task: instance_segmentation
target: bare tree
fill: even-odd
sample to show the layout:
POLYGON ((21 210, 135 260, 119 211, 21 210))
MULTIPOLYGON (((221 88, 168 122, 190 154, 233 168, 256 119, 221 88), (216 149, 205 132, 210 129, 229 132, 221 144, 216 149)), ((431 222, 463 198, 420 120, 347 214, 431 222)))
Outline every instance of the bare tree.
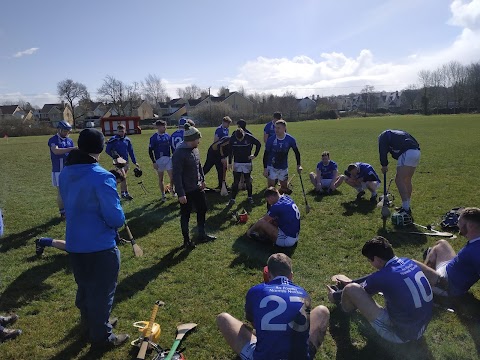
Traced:
POLYGON ((368 111, 372 112, 372 94, 374 90, 374 86, 370 85, 366 85, 361 91, 361 93, 362 99, 365 104, 365 115, 367 114, 367 110, 368 111))
POLYGON ((418 96, 419 92, 416 85, 415 84, 411 84, 407 86, 407 88, 402 91, 402 97, 404 97, 405 101, 408 105, 408 109, 414 109, 415 107, 415 103, 418 96))
POLYGON ((57 85, 57 93, 60 99, 61 100, 65 101, 69 104, 73 119, 73 127, 75 130, 75 120, 80 117, 84 115, 84 113, 79 114, 75 114, 75 107, 77 107, 80 101, 91 98, 85 85, 79 82, 75 82, 71 79, 66 79, 61 81, 57 85))
POLYGON ((227 90, 227 87, 223 86, 222 86, 218 89, 217 93, 217 97, 218 95, 219 97, 224 95, 226 90, 227 90))
POLYGON ((97 90, 101 100, 106 103, 110 103, 116 112, 120 115, 125 116, 125 108, 127 104, 126 100, 127 98, 127 92, 126 85, 120 80, 115 79, 113 76, 107 75, 104 79, 102 86, 97 90))
POLYGON ((183 88, 177 88, 177 95, 185 100, 196 99, 202 96, 202 91, 206 92, 208 95, 208 91, 204 89, 202 89, 193 83, 192 85, 186 87, 182 89, 183 88))
POLYGON ((428 95, 427 90, 430 86, 431 82, 431 72, 428 70, 422 70, 418 73, 418 77, 423 89, 422 102, 421 100, 422 103, 424 114, 427 114, 429 109, 429 99, 428 95))
POLYGON ((146 100, 156 108, 159 102, 166 101, 167 95, 166 89, 164 84, 161 78, 158 75, 150 74, 140 83, 141 90, 143 95, 146 100))
POLYGON ((469 100, 469 104, 474 107, 479 111, 480 109, 480 62, 476 62, 478 63, 473 63, 467 67, 467 74, 468 78, 467 83, 467 95, 469 100))

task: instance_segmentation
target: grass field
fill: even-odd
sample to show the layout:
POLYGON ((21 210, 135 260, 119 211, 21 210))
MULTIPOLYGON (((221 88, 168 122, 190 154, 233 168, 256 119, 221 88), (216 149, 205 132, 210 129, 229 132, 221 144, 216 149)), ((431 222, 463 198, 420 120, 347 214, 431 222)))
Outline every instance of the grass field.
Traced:
MULTIPOLYGON (((262 269, 269 255, 279 250, 254 243, 243 236, 250 223, 265 213, 265 204, 262 195, 266 182, 262 175, 261 158, 254 162, 254 204, 248 225, 235 225, 231 220, 231 212, 246 207, 246 192, 239 193, 235 207, 225 210, 227 199, 215 194, 206 195, 210 208, 207 219, 207 230, 219 237, 215 242, 200 245, 192 251, 181 249, 182 240, 179 222, 179 207, 174 198, 161 205, 156 176, 147 153, 148 141, 152 131, 131 137, 138 160, 144 171, 143 180, 149 195, 144 195, 135 178, 130 176, 130 192, 136 199, 122 204, 130 227, 146 256, 134 259, 130 246, 121 246, 122 262, 113 312, 120 320, 117 331, 136 336, 132 322, 148 319, 155 300, 160 299, 166 303, 156 317, 162 328, 160 346, 169 348, 174 339, 176 324, 194 321, 200 325, 183 343, 187 359, 235 359, 235 355, 227 346, 215 325, 215 315, 224 310, 243 320, 244 296, 249 288, 262 280, 262 269)), ((361 161, 370 163, 380 171, 376 136, 386 128, 399 128, 411 132, 421 144, 422 159, 414 178, 413 209, 416 223, 425 224, 438 223, 442 214, 454 206, 480 206, 479 166, 480 132, 480 115, 451 116, 401 116, 293 123, 287 129, 297 140, 301 153, 308 200, 313 209, 307 216, 298 176, 293 180, 294 190, 293 197, 303 214, 299 245, 290 253, 294 262, 294 281, 309 291, 314 305, 327 304, 325 285, 330 283, 331 274, 342 273, 355 277, 374 271, 360 253, 363 243, 377 234, 383 234, 380 210, 366 200, 355 205, 355 191, 344 184, 334 196, 316 197, 308 180, 308 172, 313 172, 323 150, 328 150, 342 172, 350 162, 361 161)), ((17 311, 20 316, 17 326, 25 332, 17 340, 0 344, 0 359, 130 359, 137 353, 128 345, 103 354, 95 353, 78 336, 79 313, 74 304, 76 287, 66 253, 48 247, 43 258, 36 259, 33 240, 40 236, 64 238, 65 224, 58 221, 54 190, 50 182, 50 162, 46 136, 20 138, 0 139, 0 206, 4 211, 6 233, 0 241, 0 312, 17 311)), ((359 315, 347 316, 328 303, 331 314, 330 329, 316 359, 475 359, 480 355, 480 323, 437 308, 423 340, 413 344, 394 346, 379 341, 359 315)), ((436 238, 422 236, 387 233, 397 255, 420 259, 424 248, 435 243, 436 238)), ((213 137, 214 128, 204 128, 200 150, 203 162, 213 137)), ((468 307, 480 313, 480 287, 477 283, 471 290, 473 295, 468 307)), ((460 237, 450 242, 458 252, 466 240, 460 237)), ((257 137, 262 138, 263 126, 248 127, 257 137)), ((214 169, 207 177, 207 185, 215 186, 216 175, 214 169)), ((108 170, 112 161, 103 153, 100 161, 108 170)), ((396 206, 400 204, 400 196, 392 183, 396 206)), ((291 153, 290 172, 294 174, 295 162, 291 153)), ((394 177, 393 162, 387 177, 394 177)), ((71 135, 75 142, 79 135, 71 135)))

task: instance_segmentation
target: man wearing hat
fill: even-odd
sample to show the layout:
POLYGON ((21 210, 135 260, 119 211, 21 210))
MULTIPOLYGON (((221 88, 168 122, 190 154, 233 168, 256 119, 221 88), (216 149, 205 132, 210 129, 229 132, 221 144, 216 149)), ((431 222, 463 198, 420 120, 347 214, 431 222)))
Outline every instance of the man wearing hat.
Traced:
POLYGON ((189 231, 189 221, 193 206, 195 206, 197 213, 197 223, 199 235, 199 241, 211 241, 217 238, 205 233, 205 223, 207 208, 206 199, 204 190, 205 186, 205 182, 203 170, 200 161, 198 146, 200 142, 201 134, 199 130, 187 123, 184 126, 184 140, 177 148, 174 153, 172 158, 173 170, 173 180, 180 204, 181 216, 181 228, 184 241, 184 247, 195 247, 194 243, 190 240, 189 231))
POLYGON ((48 145, 50 150, 50 154, 52 166, 52 185, 57 188, 57 202, 61 218, 65 218, 65 210, 59 190, 59 176, 64 166, 70 151, 75 149, 73 140, 68 137, 72 127, 67 121, 63 120, 57 124, 57 133, 48 140, 48 145))
POLYGON ((81 316, 81 322, 93 346, 117 346, 126 342, 129 338, 128 334, 113 334, 111 325, 117 322, 113 319, 109 320, 116 288, 120 264, 120 253, 115 242, 117 230, 125 223, 125 218, 116 189, 116 181, 114 175, 100 166, 98 162, 100 153, 104 150, 104 135, 97 130, 88 128, 82 131, 79 136, 78 143, 78 150, 71 151, 65 167, 60 175, 60 193, 64 202, 67 216, 66 227, 66 250, 69 254, 70 261, 77 286, 77 291, 75 304, 79 308, 81 316))

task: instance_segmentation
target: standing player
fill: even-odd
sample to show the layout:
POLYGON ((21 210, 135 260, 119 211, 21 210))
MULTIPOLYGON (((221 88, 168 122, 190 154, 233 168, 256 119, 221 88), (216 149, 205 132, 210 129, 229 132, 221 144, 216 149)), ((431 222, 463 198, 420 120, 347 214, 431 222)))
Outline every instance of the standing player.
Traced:
POLYGON ((187 123, 185 126, 184 140, 175 151, 172 158, 174 182, 180 204, 180 215, 181 229, 184 240, 184 248, 196 246, 190 239, 189 230, 189 222, 191 213, 195 207, 197 214, 197 222, 199 237, 199 241, 212 241, 217 237, 206 234, 205 229, 206 212, 208 210, 204 191, 205 187, 205 180, 200 160, 200 156, 198 146, 200 142, 201 134, 199 130, 187 123))
MULTIPOLYGON (((162 197, 161 202, 167 201, 166 200, 164 182, 164 173, 166 170, 170 180, 171 187, 173 184, 173 177, 171 157, 171 140, 169 135, 166 131, 166 122, 163 120, 158 120, 154 123, 157 127, 157 132, 151 136, 149 146, 149 155, 153 163, 153 168, 158 172, 159 186, 162 197)), ((174 194, 174 189, 172 186, 171 190, 174 194)))
POLYGON ((266 241, 281 247, 290 247, 296 244, 299 238, 300 224, 300 212, 298 207, 292 199, 286 195, 280 195, 278 191, 275 187, 270 187, 265 190, 264 195, 267 202, 270 207, 268 213, 251 226, 247 232, 247 236, 255 240, 266 241))
POLYGON ((252 160, 257 157, 261 147, 261 143, 253 136, 244 132, 243 128, 238 128, 229 140, 230 144, 229 159, 229 169, 233 169, 233 173, 234 181, 232 186, 231 197, 228 205, 233 205, 235 202, 235 198, 238 192, 238 188, 241 177, 243 173, 248 196, 247 200, 251 204, 253 203, 252 192, 251 171, 252 173, 252 160), (255 152, 252 156, 251 152, 254 144, 255 146, 255 152), (232 167, 232 159, 235 161, 232 167))
POLYGON ((322 161, 317 164, 316 174, 312 172, 309 174, 311 182, 315 187, 315 191, 320 194, 327 191, 327 194, 331 194, 335 189, 335 182, 337 181, 338 175, 337 165, 335 161, 330 160, 330 156, 328 151, 324 151, 322 154, 322 161))
POLYGON ((420 148, 419 144, 413 136, 406 132, 401 130, 386 130, 380 134, 378 138, 380 161, 384 175, 388 170, 388 160, 387 156, 389 152, 394 159, 398 160, 395 179, 396 184, 402 200, 402 206, 399 212, 405 212, 411 215, 410 203, 412 192, 412 178, 420 159, 420 148))
POLYGON ((268 139, 271 137, 275 136, 275 124, 277 121, 282 119, 282 115, 280 112, 276 112, 273 114, 273 118, 272 121, 266 124, 264 128, 264 143, 266 144, 268 139))
POLYGON ((52 166, 52 185, 57 188, 57 203, 60 215, 63 220, 65 217, 65 212, 63 203, 59 189, 59 175, 65 165, 66 160, 70 151, 76 149, 74 146, 73 140, 68 137, 72 127, 67 121, 63 120, 57 124, 57 134, 52 137, 48 140, 48 145, 50 150, 50 154, 52 166))
POLYGON ((340 291, 328 286, 328 297, 331 302, 341 304, 342 310, 348 313, 358 309, 382 338, 393 343, 403 343, 419 339, 423 334, 432 316, 433 300, 433 294, 430 284, 422 270, 410 259, 396 257, 389 241, 381 236, 377 236, 366 242, 362 249, 362 253, 368 260, 371 265, 379 271, 352 282, 337 282, 338 286, 344 288, 340 291), (372 295, 381 292, 385 299, 385 309, 372 299, 372 295))
POLYGON ((218 185, 216 190, 220 191, 227 175, 225 174, 227 158, 230 151, 230 138, 227 136, 221 138, 212 144, 209 148, 207 152, 207 156, 203 168, 204 175, 207 175, 214 165, 217 171, 218 185))
POLYGON ((270 137, 267 141, 263 158, 264 170, 264 176, 267 177, 267 187, 275 186, 276 180, 280 181, 280 191, 284 193, 292 193, 288 188, 288 154, 290 149, 294 150, 297 164, 297 170, 299 175, 303 169, 301 165, 300 153, 297 147, 296 140, 290 135, 286 133, 286 122, 283 120, 278 120, 275 124, 275 136, 270 137))
POLYGON ((222 120, 222 124, 216 128, 214 136, 214 142, 216 142, 220 139, 224 137, 228 137, 229 135, 229 127, 232 122, 232 120, 229 116, 225 116, 222 120))
POLYGON ((339 176, 337 180, 334 184, 334 187, 337 188, 345 181, 349 185, 357 190, 357 195, 356 197, 359 201, 365 194, 365 189, 368 189, 371 193, 370 202, 376 202, 377 198, 377 190, 381 182, 373 167, 367 163, 357 162, 349 165, 347 169, 344 173, 344 175, 339 176))
POLYGON ((255 327, 255 334, 250 330, 239 320, 227 313, 222 313, 218 315, 216 320, 218 328, 229 345, 242 360, 281 359, 300 359, 305 360, 314 359, 316 353, 323 341, 328 326, 330 314, 327 308, 321 305, 316 307, 311 311, 311 300, 306 290, 292 282, 292 261, 288 256, 282 253, 277 253, 270 256, 267 262, 268 274, 268 282, 256 285, 249 290, 246 296, 245 309, 246 319, 255 327))
POLYGON ((120 185, 121 189, 121 195, 123 199, 129 200, 133 200, 133 197, 129 194, 128 190, 127 181, 127 173, 129 169, 129 154, 134 165, 139 169, 139 165, 136 160, 132 144, 130 139, 126 135, 125 125, 121 124, 117 128, 117 134, 110 139, 107 144, 106 149, 106 153, 110 156, 115 160, 119 157, 123 158, 127 162, 123 168, 125 179, 120 185))
POLYGON ((184 130, 184 126, 187 122, 188 123, 192 126, 196 126, 195 125, 194 121, 183 117, 179 119, 178 124, 178 129, 174 132, 172 134, 170 138, 171 142, 172 154, 178 146, 183 140, 184 130))
POLYGON ((249 131, 246 127, 247 124, 245 120, 243 119, 241 119, 237 121, 237 125, 239 129, 240 128, 246 133, 252 135, 251 131, 249 131))

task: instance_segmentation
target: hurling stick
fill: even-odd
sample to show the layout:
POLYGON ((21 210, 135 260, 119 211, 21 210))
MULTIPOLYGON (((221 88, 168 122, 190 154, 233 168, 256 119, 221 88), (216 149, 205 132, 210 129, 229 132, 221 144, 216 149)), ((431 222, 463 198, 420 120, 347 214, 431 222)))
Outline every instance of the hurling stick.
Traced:
POLYGON ((165 360, 171 360, 173 356, 181 341, 187 332, 195 328, 198 325, 195 323, 185 323, 187 324, 182 324, 177 326, 177 335, 175 340, 165 360))
POLYGON ((128 237, 128 240, 131 242, 134 254, 136 257, 140 257, 143 256, 143 251, 138 244, 136 244, 135 240, 126 222, 125 223, 125 229, 127 233, 128 237))
POLYGON ((148 347, 149 341, 152 334, 152 330, 153 326, 159 306, 165 305, 164 304, 164 302, 157 300, 154 305, 149 322, 148 323, 147 329, 138 353, 136 359, 145 359, 146 354, 148 347))

